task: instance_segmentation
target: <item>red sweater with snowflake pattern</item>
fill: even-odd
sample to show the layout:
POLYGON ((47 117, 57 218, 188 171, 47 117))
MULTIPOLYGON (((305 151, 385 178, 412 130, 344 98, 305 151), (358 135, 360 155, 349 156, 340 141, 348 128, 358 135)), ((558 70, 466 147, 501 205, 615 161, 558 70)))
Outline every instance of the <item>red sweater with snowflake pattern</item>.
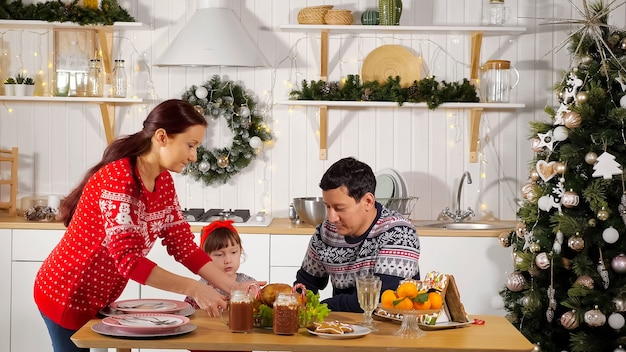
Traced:
POLYGON ((141 183, 141 192, 137 192, 136 182, 131 172, 139 173, 131 167, 130 159, 124 158, 106 165, 93 175, 85 186, 73 217, 63 237, 43 263, 36 276, 34 287, 34 299, 41 312, 53 321, 65 328, 75 330, 97 315, 98 311, 117 299, 124 289, 129 279, 144 284, 156 264, 145 257, 159 237, 170 255, 195 273, 212 259, 194 242, 194 236, 180 209, 172 177, 168 171, 164 171, 156 180, 154 191, 150 192, 141 183))

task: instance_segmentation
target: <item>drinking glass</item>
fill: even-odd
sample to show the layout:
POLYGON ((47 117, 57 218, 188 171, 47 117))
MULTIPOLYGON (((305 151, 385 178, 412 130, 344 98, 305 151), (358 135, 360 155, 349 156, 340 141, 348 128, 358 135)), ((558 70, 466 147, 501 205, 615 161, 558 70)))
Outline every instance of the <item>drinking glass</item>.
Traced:
POLYGON ((356 282, 358 299, 360 307, 364 310, 364 320, 356 324, 367 327, 375 331, 376 329, 372 314, 377 305, 378 305, 382 282, 381 282, 380 278, 372 275, 368 275, 364 276, 356 276, 356 282))

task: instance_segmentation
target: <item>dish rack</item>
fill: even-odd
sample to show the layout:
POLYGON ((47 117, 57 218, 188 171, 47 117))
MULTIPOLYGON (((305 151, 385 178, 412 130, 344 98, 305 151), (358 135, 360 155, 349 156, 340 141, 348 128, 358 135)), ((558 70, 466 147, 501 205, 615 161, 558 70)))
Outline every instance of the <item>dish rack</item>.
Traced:
POLYGON ((419 197, 415 196, 410 197, 378 198, 376 200, 389 209, 396 211, 408 218, 410 218, 411 214, 416 203, 419 197))

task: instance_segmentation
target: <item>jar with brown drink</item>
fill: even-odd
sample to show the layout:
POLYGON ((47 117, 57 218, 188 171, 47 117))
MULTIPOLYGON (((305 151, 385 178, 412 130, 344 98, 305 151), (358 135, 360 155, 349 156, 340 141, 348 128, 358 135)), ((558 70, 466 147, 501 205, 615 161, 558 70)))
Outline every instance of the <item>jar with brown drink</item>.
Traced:
POLYGON ((236 332, 245 333, 253 331, 253 297, 249 292, 242 290, 233 290, 229 302, 229 321, 228 323, 230 332, 236 332))
POLYGON ((299 314, 300 304, 297 298, 297 295, 292 293, 279 293, 273 305, 274 314, 273 327, 273 333, 281 335, 292 335, 297 333, 299 328, 299 314))

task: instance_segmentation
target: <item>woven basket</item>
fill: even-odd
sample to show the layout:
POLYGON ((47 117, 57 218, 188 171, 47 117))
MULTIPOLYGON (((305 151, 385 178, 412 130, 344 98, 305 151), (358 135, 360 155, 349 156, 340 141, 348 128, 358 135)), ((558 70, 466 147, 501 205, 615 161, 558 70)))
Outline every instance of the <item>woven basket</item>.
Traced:
POLYGON ((324 17, 324 23, 332 25, 351 25, 354 19, 352 14, 350 10, 328 10, 324 17))
POLYGON ((307 7, 302 9, 298 12, 297 19, 299 24, 324 24, 324 16, 328 10, 332 9, 334 5, 323 5, 317 6, 307 7))

